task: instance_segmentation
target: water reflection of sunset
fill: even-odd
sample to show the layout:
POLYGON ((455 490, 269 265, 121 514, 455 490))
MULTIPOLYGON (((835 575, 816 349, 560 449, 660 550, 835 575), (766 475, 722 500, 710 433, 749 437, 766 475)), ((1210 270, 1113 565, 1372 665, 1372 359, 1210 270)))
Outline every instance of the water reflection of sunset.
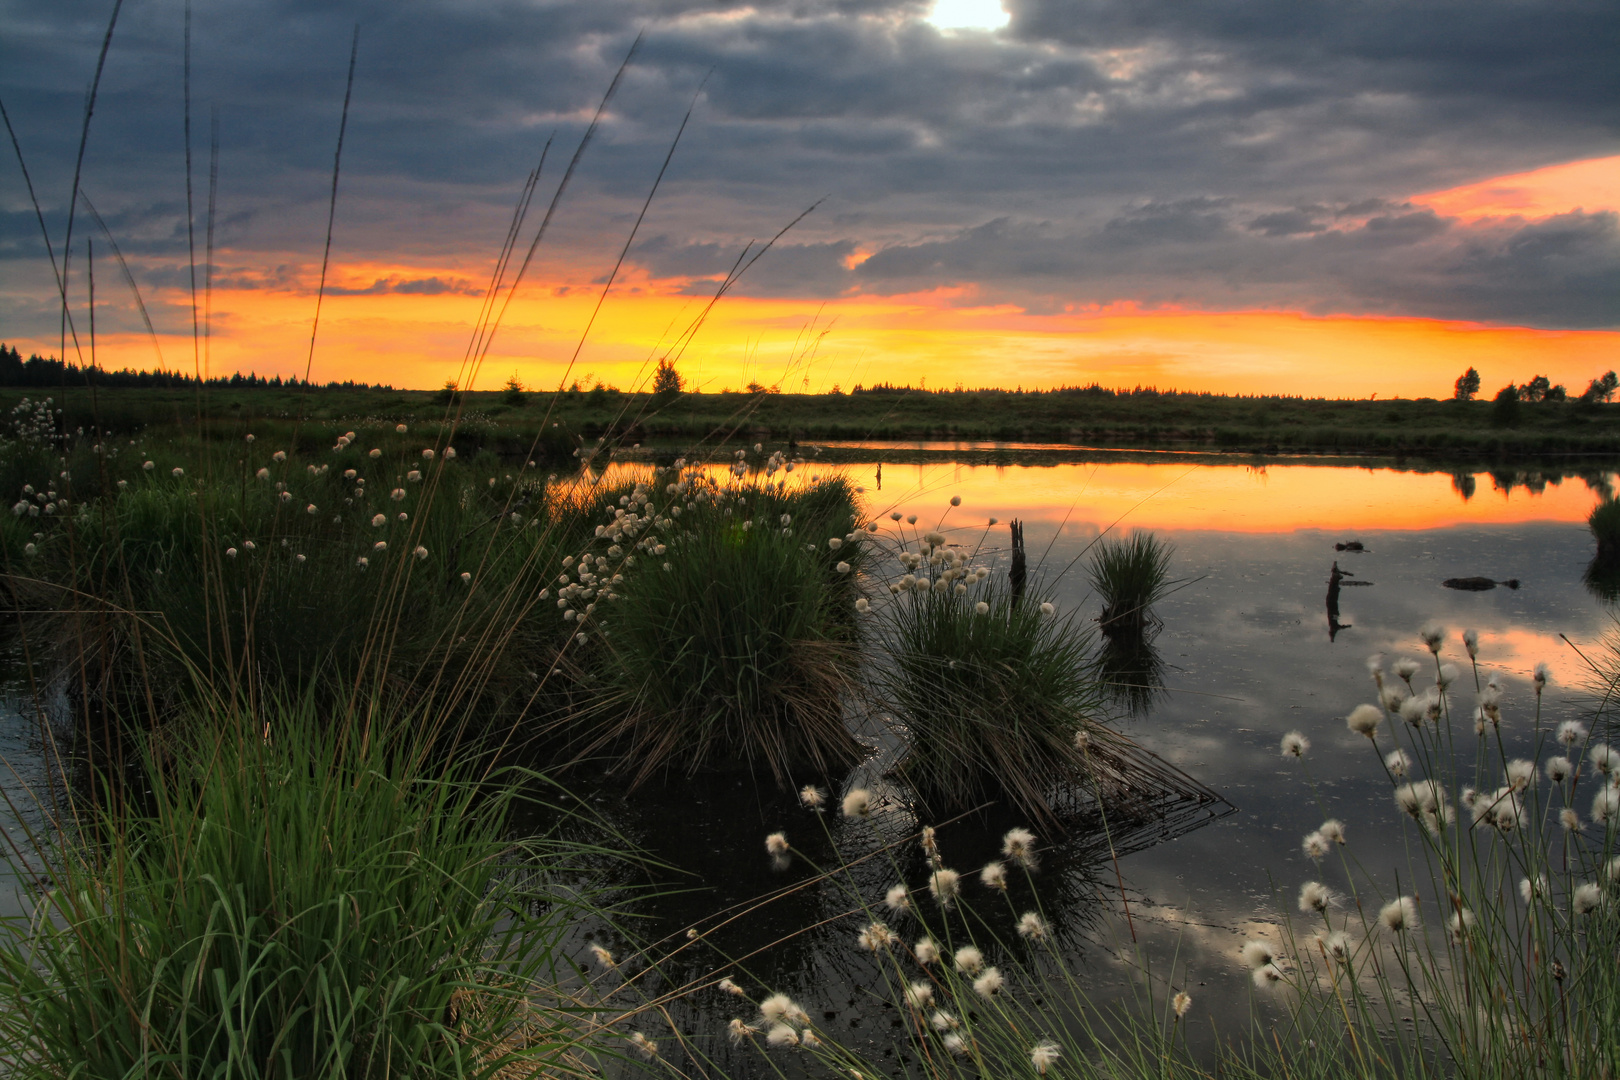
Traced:
POLYGON ((1413 530, 1452 526, 1540 521, 1584 522, 1597 496, 1578 478, 1549 483, 1538 493, 1519 486, 1502 492, 1484 471, 1474 474, 1475 495, 1464 500, 1449 474, 1361 468, 1292 465, 1252 468, 1241 465, 1090 463, 1032 467, 945 465, 886 465, 879 490, 873 464, 843 467, 863 487, 873 512, 902 511, 932 524, 948 506, 949 497, 960 495, 964 504, 945 519, 951 524, 978 525, 990 516, 1054 524, 1067 519, 1068 528, 1085 530, 1108 527, 1245 532, 1273 532, 1303 530, 1413 530))

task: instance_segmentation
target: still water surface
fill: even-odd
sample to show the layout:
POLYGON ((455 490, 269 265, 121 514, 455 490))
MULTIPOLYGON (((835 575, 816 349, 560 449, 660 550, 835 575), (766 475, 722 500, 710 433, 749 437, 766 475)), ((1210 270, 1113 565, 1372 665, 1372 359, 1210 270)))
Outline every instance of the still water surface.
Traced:
MULTIPOLYGON (((1345 730, 1343 715, 1374 696, 1366 658, 1426 657, 1415 631, 1432 619, 1452 629, 1446 652, 1467 671, 1459 636, 1464 627, 1479 631, 1482 672, 1504 675, 1509 752, 1530 755, 1533 665, 1546 661, 1554 675, 1542 709, 1547 722, 1584 714, 1584 663, 1564 635, 1588 653, 1612 626, 1604 607, 1581 583, 1594 547, 1584 522, 1606 477, 1579 478, 1304 465, 1088 463, 1044 466, 886 465, 842 465, 891 536, 937 527, 1005 572, 1006 521, 1020 518, 1043 591, 1062 609, 1093 618, 1098 607, 1076 562, 1101 532, 1150 529, 1176 547, 1172 575, 1186 582, 1156 609, 1164 625, 1154 642, 1164 689, 1118 725, 1142 745, 1221 794, 1236 810, 1112 863, 1093 834, 1053 845, 1037 883, 1038 897, 1015 885, 1010 908, 973 882, 968 888, 1001 930, 1038 900, 1088 984, 1102 1000, 1131 992, 1127 956, 1144 957, 1164 980, 1156 989, 1190 989, 1203 1019, 1235 1032, 1248 1012, 1249 982, 1235 952, 1247 936, 1275 936, 1274 913, 1291 911, 1299 883, 1318 878, 1343 891, 1334 866, 1312 864, 1301 839, 1329 815, 1345 821, 1356 857, 1387 886, 1410 879, 1386 776, 1364 739, 1345 730), (1448 590, 1442 580, 1478 576, 1521 584, 1478 592, 1448 590), (1279 740, 1296 729, 1312 741, 1304 764, 1280 756, 1279 740), (1330 621, 1326 594, 1334 564, 1343 572, 1337 615, 1330 621), (918 516, 915 527, 892 522, 890 512, 918 516), (1353 540, 1365 551, 1335 550, 1353 540)), ((603 789, 595 803, 629 838, 691 875, 665 878, 694 891, 639 906, 638 935, 657 939, 768 891, 812 878, 809 862, 863 854, 924 824, 895 799, 876 825, 823 818, 731 779, 711 777, 623 797, 603 789), (771 871, 763 837, 778 828, 810 854, 785 872, 771 871)), ((862 991, 877 985, 875 965, 854 947, 862 902, 875 908, 898 878, 920 890, 927 872, 910 844, 897 861, 883 855, 857 873, 857 896, 830 886, 806 890, 707 937, 671 966, 677 976, 696 975, 723 956, 742 957, 759 986, 827 1005, 822 1021, 849 1040, 883 1046, 895 1018, 862 991)), ((945 861, 968 876, 993 857, 1011 817, 993 812, 940 830, 945 861)), ((674 1011, 676 1024, 734 1067, 749 1069, 748 1058, 731 1058, 718 1033, 735 1006, 714 991, 674 1011)), ((849 782, 882 784, 883 754, 849 782)), ((1457 711, 1472 710, 1472 678, 1457 711)))

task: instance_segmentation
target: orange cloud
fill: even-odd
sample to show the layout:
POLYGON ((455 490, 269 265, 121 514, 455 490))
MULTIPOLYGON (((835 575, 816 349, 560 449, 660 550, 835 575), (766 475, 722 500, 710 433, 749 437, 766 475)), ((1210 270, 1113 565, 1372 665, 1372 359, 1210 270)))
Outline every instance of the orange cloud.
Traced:
POLYGON ((1620 155, 1565 163, 1518 174, 1496 177, 1445 190, 1413 196, 1410 202, 1431 208, 1440 215, 1468 220, 1495 217, 1539 218, 1577 210, 1593 211, 1620 209, 1620 155))

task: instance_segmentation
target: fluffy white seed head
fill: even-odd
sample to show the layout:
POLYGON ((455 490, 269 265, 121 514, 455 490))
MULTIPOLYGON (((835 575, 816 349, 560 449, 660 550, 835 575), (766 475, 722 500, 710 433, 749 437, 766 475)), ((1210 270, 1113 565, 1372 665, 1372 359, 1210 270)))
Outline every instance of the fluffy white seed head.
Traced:
POLYGON ((815 785, 807 785, 800 790, 799 795, 801 805, 812 810, 819 810, 824 805, 826 798, 826 792, 815 785))
POLYGON ((1620 817, 1620 789, 1612 786, 1605 786, 1598 791, 1594 797, 1591 808, 1591 816, 1594 821, 1603 825, 1607 825, 1611 818, 1620 817))
POLYGON ((1018 934, 1033 941, 1045 941, 1049 933, 1048 925, 1037 912, 1026 912, 1020 918, 1017 928, 1018 934))
POLYGON ((1420 662, 1414 659, 1404 657, 1397 660, 1393 667, 1395 674, 1407 682, 1422 669, 1420 662))
POLYGON ((775 832, 768 835, 766 839, 766 848, 768 853, 774 856, 783 856, 789 851, 789 844, 784 832, 775 832))
POLYGON ((929 891, 942 906, 948 907, 960 892, 960 875, 954 870, 941 868, 933 871, 929 879, 929 891))
POLYGON ((1548 758, 1544 765, 1544 770, 1549 780, 1556 784, 1561 783, 1568 778, 1573 770, 1573 763, 1566 757, 1556 755, 1548 758))
POLYGON ((1192 997, 1183 990, 1175 994, 1172 1000, 1172 1009, 1177 1020, 1184 1018, 1192 1004, 1192 997))
POLYGON ((968 975, 974 975, 984 968, 984 958, 981 950, 972 945, 967 945, 958 949, 954 956, 954 965, 958 971, 968 975))
POLYGON ((1463 907, 1455 911, 1449 920, 1448 931, 1451 938, 1454 942, 1459 942, 1475 927, 1477 920, 1470 908, 1463 907))
POLYGON ((1301 732, 1291 731, 1284 735, 1280 743, 1281 753, 1286 757, 1301 758, 1308 750, 1310 745, 1309 741, 1301 732))
POLYGON ((1410 757, 1402 749, 1396 749, 1385 756, 1384 761, 1386 769, 1394 776, 1403 777, 1409 772, 1412 764, 1410 757))
POLYGON ((998 861, 992 861, 982 868, 979 875, 981 883, 987 887, 1004 891, 1008 888, 1006 865, 998 861))
POLYGON ((1314 860, 1318 860, 1326 856, 1329 850, 1329 840, 1319 831, 1313 831, 1304 837, 1302 843, 1302 849, 1307 856, 1314 860))
POLYGON ((934 992, 931 984, 925 981, 917 981, 909 984, 905 989, 904 994, 907 1005, 916 1011, 923 1012, 932 1006, 934 1001, 934 992))
MULTIPOLYGON (((1037 1043, 1032 1049, 1030 1057, 1038 1075, 1044 1076, 1052 1065, 1056 1064, 1061 1055, 1061 1049, 1057 1043, 1048 1040, 1037 1043)), ((959 500, 953 499, 953 503, 959 500)))
POLYGON ((996 967, 992 966, 985 969, 973 982, 973 990, 982 997, 988 1000, 993 998, 1004 988, 1004 978, 996 967))
POLYGON ((1299 893, 1298 904, 1300 912, 1308 914, 1325 912, 1332 899, 1332 895, 1327 886, 1320 882, 1311 881, 1303 884, 1299 893))
POLYGON ((903 884, 896 884, 887 891, 885 898, 885 905, 891 910, 898 913, 909 910, 911 905, 908 887, 903 884))
POLYGON ((1476 659, 1478 654, 1479 640, 1478 631, 1473 629, 1465 629, 1462 634, 1465 649, 1470 659, 1476 659))
POLYGON ((1014 827, 1004 834, 1002 852, 1010 860, 1027 869, 1034 869, 1037 863, 1036 836, 1027 829, 1014 827))
POLYGON ((1276 958, 1276 953, 1270 943, 1257 940, 1249 940, 1240 948, 1240 956, 1246 966, 1253 970, 1272 963, 1276 958))
POLYGON ((1383 718, 1383 713, 1376 705, 1362 704, 1353 709, 1346 719, 1346 724, 1350 731, 1370 738, 1374 736, 1383 718))
POLYGON ((852 819, 865 819, 871 817, 873 801, 871 792, 865 789, 856 789, 849 792, 842 801, 842 810, 844 817, 852 819))
POLYGON ((797 1047, 800 1043, 800 1037, 797 1031, 787 1024, 774 1024, 767 1033, 765 1042, 772 1047, 779 1049, 797 1047))
POLYGON ((1600 905, 1603 899, 1602 891, 1597 884, 1588 882, 1579 885, 1574 891, 1571 897, 1571 905, 1574 912, 1578 915, 1588 915, 1595 911, 1600 905))
POLYGON ((1417 927, 1418 909, 1415 897, 1402 896, 1386 904, 1379 911, 1379 922, 1389 930, 1399 932, 1417 927))
POLYGON ((1438 655, 1443 644, 1446 634, 1445 628, 1437 622, 1431 621, 1419 629, 1419 636, 1431 653, 1438 655))
POLYGON ((1566 746, 1572 746, 1585 740, 1587 736, 1587 729, 1576 720, 1567 720, 1558 725, 1556 737, 1558 741, 1566 746))
POLYGON ((1252 979, 1256 987, 1262 989, 1268 988, 1283 978, 1283 974, 1280 968, 1274 964, 1268 964, 1252 972, 1252 979))
POLYGON ((1599 772, 1607 776, 1612 775, 1620 765, 1620 753, 1615 752, 1607 743, 1599 743, 1589 747, 1587 751, 1587 758, 1599 772))
POLYGON ((1526 759, 1514 759, 1509 761, 1506 767, 1506 772, 1509 784, 1514 790, 1523 790, 1534 785, 1537 775, 1537 771, 1534 762, 1526 759))
POLYGON ((1560 812, 1559 819, 1561 827, 1566 831, 1572 833, 1580 831, 1582 825, 1578 814, 1573 808, 1565 807, 1560 812))
POLYGON ((939 946, 930 938, 926 937, 917 941, 913 947, 913 954, 919 965, 928 966, 938 961, 940 956, 939 946))
POLYGON ((1317 830, 1318 834, 1324 839, 1341 845, 1346 843, 1344 825, 1337 819, 1327 819, 1317 830))

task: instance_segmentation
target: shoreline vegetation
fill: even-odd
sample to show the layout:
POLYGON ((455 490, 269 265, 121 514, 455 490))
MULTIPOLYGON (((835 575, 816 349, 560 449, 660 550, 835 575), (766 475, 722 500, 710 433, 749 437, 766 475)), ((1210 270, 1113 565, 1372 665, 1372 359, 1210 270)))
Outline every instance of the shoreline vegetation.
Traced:
MULTIPOLYGON (((1145 388, 1109 389, 1097 385, 1046 390, 947 390, 883 386, 822 393, 785 393, 756 385, 745 391, 693 392, 671 368, 668 384, 633 393, 598 384, 553 392, 525 389, 514 376, 502 390, 402 390, 359 383, 307 383, 238 376, 200 381, 179 375, 89 370, 34 357, 22 362, 17 351, 0 345, 14 364, 0 363, 0 410, 49 394, 61 410, 66 428, 96 427, 110 435, 132 434, 163 423, 233 432, 249 421, 298 418, 335 422, 377 417, 414 423, 442 419, 454 405, 462 430, 500 454, 527 455, 536 439, 610 440, 632 457, 637 444, 681 446, 746 442, 853 444, 820 448, 824 461, 858 460, 856 446, 943 441, 992 444, 951 451, 968 454, 1009 452, 995 443, 1033 444, 1017 452, 1053 456, 1135 450, 1187 454, 1242 454, 1448 462, 1567 462, 1620 456, 1620 405, 1597 393, 1532 400, 1515 387, 1513 400, 1412 399, 1333 400, 1279 395, 1242 396, 1145 388), (200 402, 207 420, 197 423, 200 402)), ((927 449, 885 445, 885 454, 927 454, 927 449)))

